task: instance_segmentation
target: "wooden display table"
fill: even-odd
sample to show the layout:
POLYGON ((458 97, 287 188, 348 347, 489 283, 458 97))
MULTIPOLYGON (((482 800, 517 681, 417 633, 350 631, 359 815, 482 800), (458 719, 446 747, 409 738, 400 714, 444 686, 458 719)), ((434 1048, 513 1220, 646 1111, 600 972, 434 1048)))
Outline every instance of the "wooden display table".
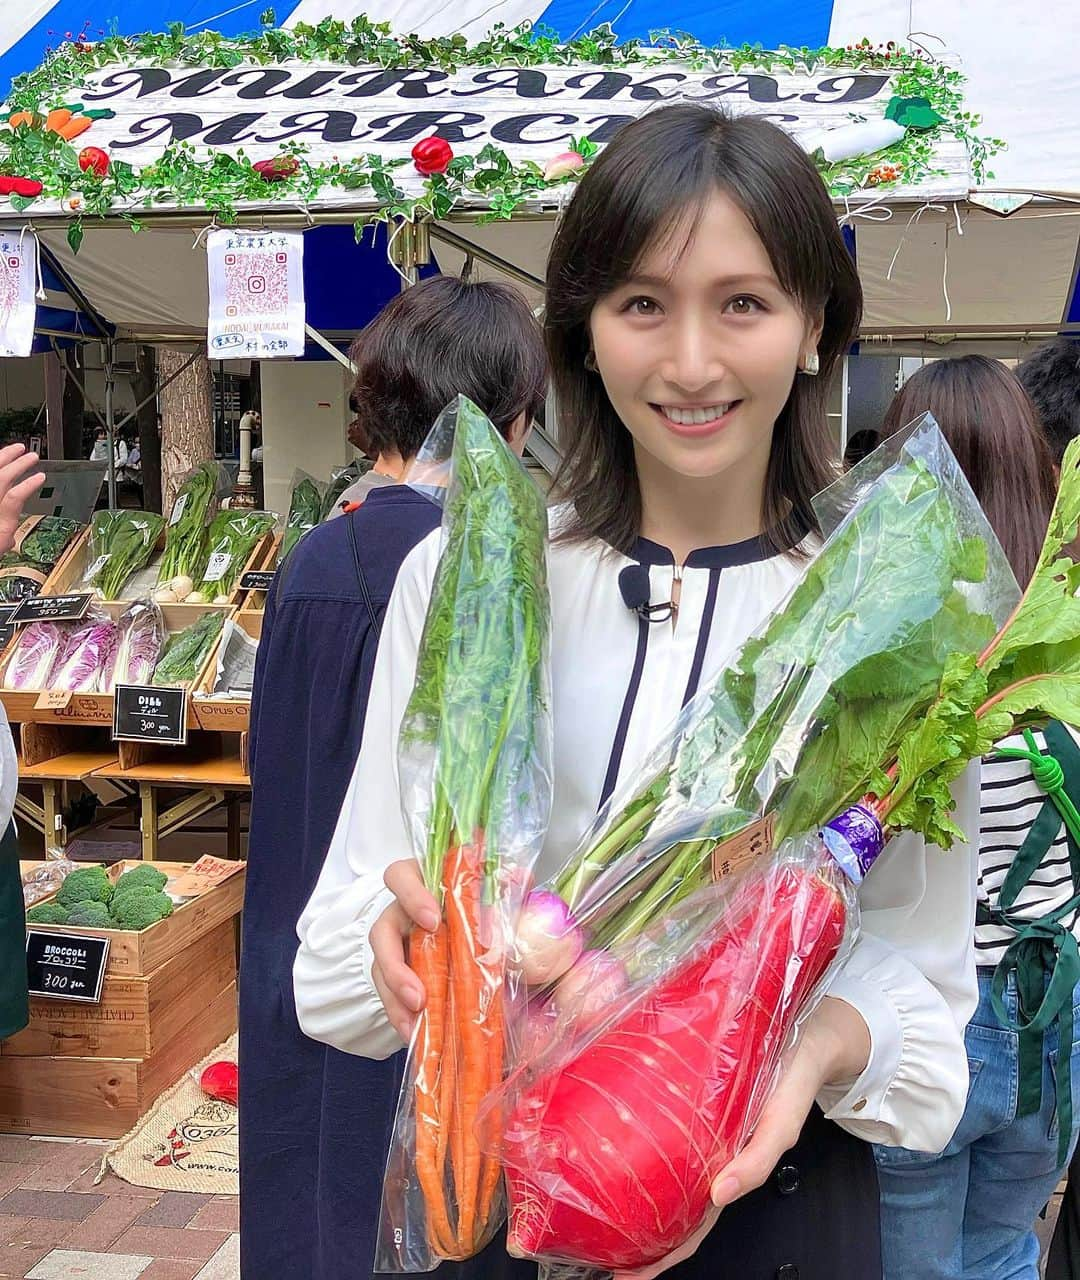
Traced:
POLYGON ((141 804, 142 855, 144 860, 157 859, 160 838, 182 829, 224 803, 228 810, 227 857, 240 858, 240 801, 242 793, 250 790, 250 781, 239 756, 223 755, 221 742, 212 737, 208 740, 198 740, 183 748, 161 749, 160 755, 142 762, 119 760, 95 770, 93 776, 115 783, 137 785, 141 804), (190 793, 166 809, 161 807, 162 790, 186 790, 190 793))
POLYGON ((20 755, 18 773, 20 783, 32 783, 43 787, 43 802, 40 806, 19 791, 15 803, 16 815, 44 834, 46 847, 62 847, 65 843, 63 824, 64 790, 67 783, 85 782, 101 769, 118 768, 119 762, 115 751, 74 751, 34 764, 27 764, 20 755))

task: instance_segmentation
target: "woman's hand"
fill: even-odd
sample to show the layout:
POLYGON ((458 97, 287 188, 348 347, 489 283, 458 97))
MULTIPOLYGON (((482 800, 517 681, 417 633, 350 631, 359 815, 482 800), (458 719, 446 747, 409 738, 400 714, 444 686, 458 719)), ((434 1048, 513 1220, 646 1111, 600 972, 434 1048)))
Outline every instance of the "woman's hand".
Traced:
POLYGON ((869 1031, 860 1013, 842 1000, 825 997, 800 1031, 795 1050, 786 1065, 746 1147, 713 1178, 712 1197, 714 1207, 702 1228, 685 1245, 652 1267, 616 1273, 615 1280, 649 1280, 694 1254, 724 1207, 765 1183, 784 1154, 795 1145, 821 1086, 855 1080, 867 1067, 871 1045, 869 1031))
POLYGON ((0 553, 8 552, 14 544, 14 537, 20 521, 24 504, 38 492, 45 480, 44 472, 33 472, 39 461, 37 453, 28 453, 22 444, 13 444, 0 449, 0 553))
POLYGON ((713 1179, 712 1202, 721 1209, 741 1196, 764 1184, 785 1152, 795 1145, 816 1097, 824 1085, 854 1081, 867 1067, 871 1045, 869 1031, 861 1015, 849 1003, 826 996, 803 1026, 793 1054, 782 1073, 746 1147, 713 1179))
POLYGON ((397 899, 376 920, 369 935, 374 958, 372 977, 389 1019, 404 1042, 409 1042, 417 1013, 424 1007, 425 995, 422 984, 407 963, 405 942, 414 924, 433 932, 439 927, 440 919, 438 903, 425 885, 416 858, 407 858, 391 864, 384 874, 384 883, 397 899))

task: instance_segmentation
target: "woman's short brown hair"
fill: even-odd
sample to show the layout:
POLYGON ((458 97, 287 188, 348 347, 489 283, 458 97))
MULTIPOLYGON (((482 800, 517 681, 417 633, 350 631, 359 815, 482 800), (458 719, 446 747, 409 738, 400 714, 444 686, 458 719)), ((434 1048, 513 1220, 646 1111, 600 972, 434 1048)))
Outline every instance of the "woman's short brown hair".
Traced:
POLYGON ((935 418, 1002 546, 1020 585, 1025 587, 1037 562, 1055 499, 1056 486, 1051 451, 1042 432, 1033 405, 1017 377, 999 361, 976 355, 935 360, 919 369, 895 396, 883 422, 883 434, 889 435, 928 412, 935 418))
POLYGON ((461 393, 475 402, 504 436, 523 413, 534 419, 542 411, 547 383, 547 365, 540 327, 522 295, 509 286, 484 281, 466 282, 449 275, 437 275, 409 288, 392 300, 358 336, 349 352, 358 369, 350 398, 356 414, 355 426, 373 455, 392 450, 407 459, 416 455, 441 410, 461 393))
POLYGON ((558 437, 566 455, 559 482, 577 517, 564 531, 568 539, 596 536, 625 552, 640 530, 641 500, 631 437, 610 404, 600 378, 587 370, 590 316, 597 303, 629 278, 650 244, 673 229, 687 212, 700 213, 713 193, 721 190, 742 210, 765 247, 782 288, 811 316, 823 316, 819 378, 798 375, 775 427, 762 511, 763 529, 778 548, 790 547, 816 525, 810 499, 836 475, 838 442, 830 433, 827 414, 830 378, 859 329, 862 304, 860 281, 819 173, 794 139, 767 120, 747 115, 732 118, 707 105, 682 103, 659 108, 621 129, 581 181, 555 237, 548 262, 545 329, 558 408, 558 437))

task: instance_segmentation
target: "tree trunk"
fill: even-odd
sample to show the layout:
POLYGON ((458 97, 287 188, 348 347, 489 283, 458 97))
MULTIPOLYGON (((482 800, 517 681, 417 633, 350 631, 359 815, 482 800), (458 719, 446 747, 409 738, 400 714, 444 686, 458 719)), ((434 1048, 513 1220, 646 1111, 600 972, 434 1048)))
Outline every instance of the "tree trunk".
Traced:
MULTIPOLYGON (((64 378, 62 415, 63 423, 63 444, 62 457, 71 460, 83 459, 87 456, 84 451, 83 428, 84 415, 93 411, 85 404, 82 393, 73 378, 65 372, 64 378)), ((67 358, 73 362, 75 353, 67 352, 67 358)))
MULTIPOLYGON (((152 397, 138 412, 137 421, 142 473, 143 506, 145 510, 160 512, 164 510, 162 503, 162 471, 161 438, 158 431, 157 420, 158 406, 152 397)), ((138 351, 137 372, 133 380, 133 391, 136 404, 153 395, 156 383, 155 362, 155 349, 150 346, 141 346, 138 351)))
MULTIPOLYGON (((211 367, 205 355, 200 353, 190 367, 163 390, 160 397, 162 420, 161 452, 162 456, 163 511, 169 512, 184 475, 192 468, 214 457, 213 387, 211 367)), ((166 348, 157 351, 157 369, 163 382, 190 358, 190 353, 166 348)))

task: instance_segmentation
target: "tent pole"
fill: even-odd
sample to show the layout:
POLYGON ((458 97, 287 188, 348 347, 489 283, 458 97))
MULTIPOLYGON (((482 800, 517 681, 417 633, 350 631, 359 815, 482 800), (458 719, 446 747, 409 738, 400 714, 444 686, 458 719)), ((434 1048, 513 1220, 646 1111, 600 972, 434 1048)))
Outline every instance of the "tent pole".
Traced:
POLYGON ((305 322, 305 332, 310 339, 322 348, 354 375, 356 374, 356 367, 353 361, 311 325, 305 322))
POLYGON ((521 283, 543 292, 545 288, 545 282, 539 278, 507 261, 495 254, 477 245, 466 237, 461 236, 439 224, 423 224, 429 227, 429 233, 431 237, 463 252, 466 256, 480 259, 521 283))
POLYGON ((104 380, 105 384, 105 422, 107 435, 108 457, 108 504, 110 510, 115 510, 117 503, 117 489, 114 410, 114 397, 115 379, 114 362, 115 356, 113 343, 111 339, 104 344, 105 350, 104 380))
POLYGON ((54 338, 51 345, 64 366, 67 375, 72 381, 81 394, 84 404, 91 412, 102 427, 106 427, 105 420, 90 398, 84 385, 78 378, 65 356, 60 351, 54 338))

